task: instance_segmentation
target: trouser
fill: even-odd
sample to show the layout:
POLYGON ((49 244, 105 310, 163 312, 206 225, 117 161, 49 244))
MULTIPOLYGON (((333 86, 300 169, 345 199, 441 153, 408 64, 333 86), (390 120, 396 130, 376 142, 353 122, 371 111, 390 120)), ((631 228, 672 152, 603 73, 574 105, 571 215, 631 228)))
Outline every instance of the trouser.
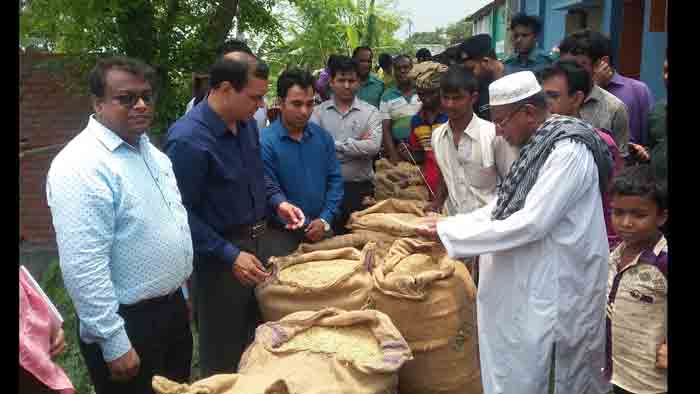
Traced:
POLYGON ((19 368, 19 378, 18 382, 19 394, 56 394, 59 392, 50 388, 45 384, 36 378, 33 374, 29 372, 20 365, 19 368))
MULTIPOLYGON (((199 335, 199 350, 201 378, 205 378, 218 373, 236 373, 240 359, 247 346, 253 341, 255 328, 262 322, 253 287, 245 287, 233 275, 232 266, 233 262, 225 263, 217 260, 199 259, 194 267, 193 284, 196 294, 196 304, 199 335)), ((264 265, 269 254, 261 254, 261 238, 255 239, 230 239, 230 241, 241 250, 255 255, 264 265)))
POLYGON ((116 382, 110 379, 110 372, 102 354, 101 348, 96 343, 88 344, 80 340, 79 345, 91 379, 97 394, 141 394, 154 392, 151 385, 153 376, 158 375, 180 383, 189 382, 193 345, 185 301, 181 290, 179 289, 172 295, 152 300, 148 300, 132 305, 120 305, 118 312, 125 322, 125 328, 133 348, 140 358, 140 368, 137 376, 127 382, 116 382))
POLYGON ((556 346, 557 345, 553 344, 550 373, 549 380, 549 394, 553 394, 556 392, 555 383, 555 368, 556 350, 556 346))
MULTIPOLYGON (((269 223, 263 239, 265 253, 270 256, 275 256, 279 257, 286 256, 294 252, 298 248, 301 243, 311 243, 313 242, 306 237, 304 228, 291 231, 285 229, 280 225, 276 223, 270 225, 269 223)), ((332 230, 324 234, 324 239, 334 236, 332 230)))
POLYGON ((349 229, 344 228, 352 212, 360 211, 366 208, 361 201, 367 196, 373 196, 374 192, 374 187, 371 181, 364 181, 362 182, 344 182, 344 194, 339 213, 333 223, 332 228, 336 235, 341 235, 349 233, 349 229))
POLYGON ((616 385, 613 385, 613 389, 612 393, 615 394, 636 394, 634 393, 630 392, 616 385))
POLYGON ((296 250, 301 243, 306 242, 310 242, 305 236, 303 228, 291 231, 285 229, 279 225, 275 224, 269 224, 263 238, 264 248, 267 255, 271 256, 280 257, 287 256, 296 250))

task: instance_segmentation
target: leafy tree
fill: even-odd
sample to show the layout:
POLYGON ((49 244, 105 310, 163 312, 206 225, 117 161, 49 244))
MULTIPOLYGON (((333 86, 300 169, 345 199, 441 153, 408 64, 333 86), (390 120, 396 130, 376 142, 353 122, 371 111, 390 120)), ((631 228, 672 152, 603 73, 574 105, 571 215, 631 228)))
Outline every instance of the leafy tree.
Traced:
POLYGON ((444 32, 447 39, 447 45, 453 45, 463 41, 468 38, 472 36, 473 22, 464 19, 457 22, 449 24, 445 29, 444 32))
POLYGON ((280 7, 276 16, 286 28, 282 35, 286 38, 280 42, 271 37, 260 37, 260 51, 262 55, 271 66, 273 78, 286 67, 293 66, 316 70, 324 67, 329 56, 336 53, 350 55, 355 47, 362 45, 370 45, 377 51, 398 51, 403 43, 393 37, 405 18, 393 9, 396 1, 369 2, 362 0, 298 0, 286 7, 280 7))
POLYGON ((236 30, 263 34, 281 41, 281 24, 273 15, 274 0, 211 0, 205 1, 185 0, 27 0, 20 3, 20 45, 37 47, 65 54, 63 64, 70 63, 78 66, 80 78, 76 81, 84 84, 85 76, 97 57, 112 54, 120 54, 138 58, 155 67, 159 76, 158 88, 159 96, 154 133, 162 132, 182 113, 190 95, 190 72, 205 70, 215 57, 217 48, 230 36, 236 21, 236 30))

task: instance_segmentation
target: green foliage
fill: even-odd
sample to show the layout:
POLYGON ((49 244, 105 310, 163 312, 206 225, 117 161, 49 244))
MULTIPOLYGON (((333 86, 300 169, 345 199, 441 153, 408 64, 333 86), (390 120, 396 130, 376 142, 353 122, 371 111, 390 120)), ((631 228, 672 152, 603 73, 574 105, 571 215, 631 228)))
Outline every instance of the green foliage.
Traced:
POLYGON ((459 43, 472 36, 473 22, 464 19, 454 23, 450 24, 445 28, 444 32, 447 38, 447 44, 451 46, 452 45, 459 43))
POLYGON ((454 45, 463 41, 472 35, 472 22, 464 19, 457 22, 449 24, 447 27, 438 27, 432 32, 417 32, 411 35, 407 41, 407 43, 418 47, 422 44, 440 44, 446 47, 454 45))
POLYGON ((156 134, 163 133, 171 123, 184 112, 185 105, 191 96, 191 73, 206 70, 216 56, 216 50, 230 35, 235 20, 239 31, 268 34, 272 39, 279 39, 281 26, 272 13, 272 8, 277 2, 273 0, 240 0, 236 1, 216 0, 201 1, 190 0, 33 0, 24 2, 20 8, 20 45, 26 47, 32 46, 65 54, 65 60, 79 65, 79 75, 75 83, 81 87, 97 57, 113 54, 119 54, 138 58, 155 67, 159 75, 158 87, 159 95, 155 122, 152 132, 156 134))
POLYGON ((324 67, 329 56, 336 53, 350 55, 356 46, 367 44, 370 38, 376 51, 399 51, 402 43, 393 37, 405 19, 393 9, 396 1, 384 1, 372 4, 362 0, 296 0, 294 6, 280 9, 276 16, 285 27, 284 40, 280 42, 269 39, 263 39, 260 48, 261 54, 270 65, 272 80, 284 69, 291 66, 305 68, 313 71, 324 67), (370 34, 369 23, 373 26, 370 34))

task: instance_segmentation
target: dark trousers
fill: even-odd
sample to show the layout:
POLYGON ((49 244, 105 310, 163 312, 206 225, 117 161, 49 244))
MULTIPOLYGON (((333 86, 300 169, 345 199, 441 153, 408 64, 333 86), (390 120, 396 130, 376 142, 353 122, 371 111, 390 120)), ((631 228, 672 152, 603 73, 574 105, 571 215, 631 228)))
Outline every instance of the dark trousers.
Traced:
POLYGON ((140 359, 140 367, 138 375, 128 382, 116 382, 110 379, 110 373, 99 346, 95 344, 87 344, 80 340, 79 344, 92 382, 97 394, 131 394, 154 393, 151 384, 154 375, 159 375, 184 384, 189 381, 193 345, 185 301, 181 290, 177 290, 173 295, 154 301, 149 300, 137 304, 120 306, 118 313, 124 319, 126 331, 133 347, 140 359))
POLYGON ((49 388, 49 387, 39 380, 31 373, 29 372, 20 365, 19 368, 19 394, 56 394, 59 392, 49 388))
POLYGON ((613 386, 613 394, 636 394, 631 392, 630 392, 618 386, 614 385, 613 386))
POLYGON ((280 226, 275 224, 268 224, 266 232, 263 236, 263 246, 267 255, 279 257, 286 256, 295 251, 302 242, 311 242, 305 237, 304 228, 292 231, 287 230, 280 226))
POLYGON ((374 187, 371 181, 365 181, 363 182, 344 182, 344 195, 339 215, 338 214, 332 225, 335 235, 341 235, 349 233, 349 229, 344 228, 352 212, 364 210, 366 208, 361 201, 367 196, 373 196, 374 192, 374 187))
MULTIPOLYGON (((201 379, 220 373, 236 373, 242 355, 246 348, 253 340, 255 328, 262 322, 253 287, 244 287, 233 275, 232 263, 226 263, 216 260, 202 260, 195 263, 192 281, 196 294, 196 304, 199 335, 199 348, 201 379)), ((264 265, 269 255, 261 252, 262 238, 241 240, 229 240, 243 251, 254 254, 264 265)))

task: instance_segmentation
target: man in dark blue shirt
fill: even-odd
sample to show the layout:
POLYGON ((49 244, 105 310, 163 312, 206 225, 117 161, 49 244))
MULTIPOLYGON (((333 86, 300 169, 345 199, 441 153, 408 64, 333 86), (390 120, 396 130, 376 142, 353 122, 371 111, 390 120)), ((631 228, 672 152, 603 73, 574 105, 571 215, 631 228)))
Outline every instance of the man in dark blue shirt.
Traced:
POLYGON ((267 257, 261 249, 260 237, 265 230, 266 213, 269 206, 293 228, 302 227, 304 220, 302 211, 288 202, 270 206, 260 152, 258 130, 252 116, 260 105, 267 90, 268 67, 253 57, 239 52, 234 56, 224 56, 211 67, 209 96, 171 126, 164 148, 171 160, 191 228, 195 257, 193 282, 196 294, 202 378, 213 374, 235 372, 241 355, 251 340, 260 317, 252 287, 268 276, 261 262, 266 262, 267 257))
POLYGON ((302 209, 306 220, 305 229, 289 230, 284 228, 285 222, 276 216, 269 220, 269 230, 265 240, 271 244, 265 249, 273 256, 284 256, 292 252, 303 241, 315 242, 330 234, 330 225, 337 213, 343 196, 343 180, 335 150, 335 144, 332 136, 318 125, 309 122, 314 106, 313 78, 309 72, 298 70, 286 70, 277 80, 277 89, 280 105, 281 117, 263 132, 262 141, 262 154, 266 174, 271 182, 267 193, 272 195, 271 200, 275 205, 287 201, 302 209))

